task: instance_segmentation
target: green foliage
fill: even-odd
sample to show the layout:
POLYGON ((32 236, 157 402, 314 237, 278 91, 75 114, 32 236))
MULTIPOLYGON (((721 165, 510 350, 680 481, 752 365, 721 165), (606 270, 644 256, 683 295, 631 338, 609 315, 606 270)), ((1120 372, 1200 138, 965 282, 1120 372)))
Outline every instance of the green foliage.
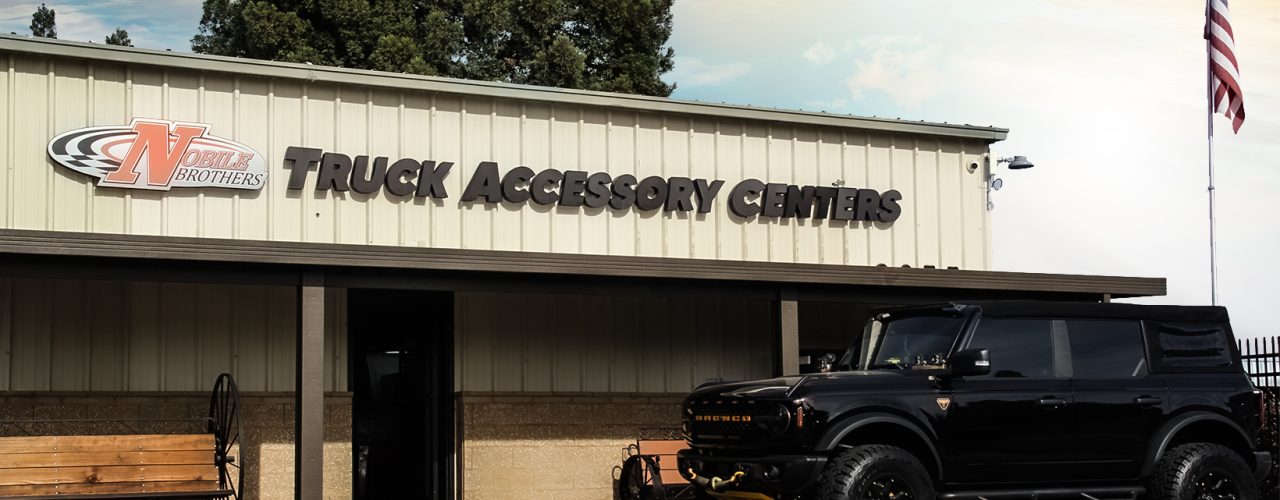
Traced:
POLYGON ((32 15, 32 21, 30 25, 32 36, 57 39, 57 34, 55 12, 42 3, 32 15))
POLYGON ((191 41, 196 52, 397 72, 665 96, 675 88, 660 81, 660 76, 673 68, 673 50, 664 47, 671 33, 671 0, 205 0, 199 32, 191 41))
POLYGON ((121 28, 116 28, 116 30, 105 38, 105 43, 109 45, 132 47, 132 43, 127 31, 121 28))

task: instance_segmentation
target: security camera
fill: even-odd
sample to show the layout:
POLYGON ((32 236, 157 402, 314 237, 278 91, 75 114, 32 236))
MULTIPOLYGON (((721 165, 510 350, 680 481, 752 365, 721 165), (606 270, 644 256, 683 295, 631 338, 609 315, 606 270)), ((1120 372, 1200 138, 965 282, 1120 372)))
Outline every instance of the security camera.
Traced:
POLYGON ((979 163, 977 162, 971 162, 968 166, 968 172, 973 173, 977 171, 979 167, 979 163))

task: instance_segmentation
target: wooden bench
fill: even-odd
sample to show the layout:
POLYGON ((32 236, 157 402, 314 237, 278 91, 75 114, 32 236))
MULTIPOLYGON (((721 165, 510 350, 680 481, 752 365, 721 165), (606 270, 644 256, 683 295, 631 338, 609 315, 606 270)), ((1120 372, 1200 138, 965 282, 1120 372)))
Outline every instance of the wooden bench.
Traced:
MULTIPOLYGON (((208 418, 192 420, 209 432, 198 434, 152 434, 0 437, 0 498, 11 499, 61 498, 114 499, 132 498, 211 499, 240 498, 241 474, 233 452, 237 451, 241 429, 238 414, 238 392, 233 379, 224 373, 216 380, 208 418)), ((6 421, 17 426, 43 421, 6 421)))
POLYGON ((689 447, 686 441, 682 440, 637 440, 638 454, 654 457, 658 470, 658 474, 662 485, 669 487, 689 484, 687 480, 679 473, 676 453, 689 447))
POLYGON ((219 488, 219 469, 214 465, 215 439, 213 434, 177 434, 169 435, 43 436, 0 437, 0 497, 12 498, 56 496, 60 498, 88 497, 93 498, 128 497, 225 498, 233 495, 233 491, 219 488))

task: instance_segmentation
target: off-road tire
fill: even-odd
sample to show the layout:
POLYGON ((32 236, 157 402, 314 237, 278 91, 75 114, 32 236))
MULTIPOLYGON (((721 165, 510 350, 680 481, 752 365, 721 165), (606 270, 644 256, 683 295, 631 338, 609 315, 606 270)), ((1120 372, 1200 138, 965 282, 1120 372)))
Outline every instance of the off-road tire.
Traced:
POLYGON ((1259 498, 1258 486, 1250 469, 1240 456, 1229 448, 1221 445, 1208 443, 1192 443, 1177 446, 1164 453, 1157 464, 1148 489, 1150 500, 1196 500, 1196 480, 1207 472, 1214 471, 1234 482, 1240 500, 1255 500, 1259 498))
POLYGON ((932 481, 927 471, 918 459, 910 453, 900 448, 886 445, 863 445, 850 448, 829 461, 819 478, 816 496, 817 500, 862 500, 875 481, 888 477, 894 478, 910 492, 909 497, 899 497, 905 500, 934 500, 935 496, 932 481))

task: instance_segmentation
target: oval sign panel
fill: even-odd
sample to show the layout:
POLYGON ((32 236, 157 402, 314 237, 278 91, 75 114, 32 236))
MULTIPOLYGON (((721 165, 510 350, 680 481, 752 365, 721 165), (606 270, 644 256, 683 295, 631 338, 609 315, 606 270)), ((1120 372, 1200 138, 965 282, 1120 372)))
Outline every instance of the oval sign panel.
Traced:
POLYGON ((68 131, 53 138, 48 145, 48 155, 57 163, 75 171, 98 178, 98 186, 156 190, 204 187, 257 190, 262 188, 268 174, 265 158, 255 150, 245 145, 207 134, 211 125, 137 118, 128 126, 109 126, 85 128, 68 131))

